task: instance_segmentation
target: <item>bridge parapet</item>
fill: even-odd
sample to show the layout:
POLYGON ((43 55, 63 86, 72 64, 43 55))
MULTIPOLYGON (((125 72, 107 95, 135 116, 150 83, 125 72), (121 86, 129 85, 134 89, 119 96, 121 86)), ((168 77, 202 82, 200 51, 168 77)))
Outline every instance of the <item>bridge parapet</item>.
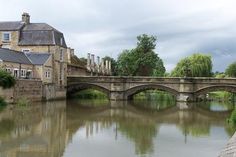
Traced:
POLYGON ((141 91, 149 89, 157 89, 166 91, 176 96, 177 100, 182 101, 194 101, 197 95, 205 93, 209 91, 220 90, 224 90, 232 92, 236 92, 236 79, 227 79, 205 78, 180 78, 174 77, 176 78, 156 77, 131 77, 99 76, 68 76, 68 93, 74 91, 92 87, 103 91, 113 100, 126 100, 133 95, 141 91))

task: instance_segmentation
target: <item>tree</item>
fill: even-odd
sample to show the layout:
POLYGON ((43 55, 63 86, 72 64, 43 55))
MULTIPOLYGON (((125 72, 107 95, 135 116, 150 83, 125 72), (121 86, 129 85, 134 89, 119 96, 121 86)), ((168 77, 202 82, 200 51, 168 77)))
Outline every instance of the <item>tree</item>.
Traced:
POLYGON ((145 34, 144 34, 137 37, 138 42, 137 43, 137 47, 133 49, 129 50, 125 50, 119 55, 117 63, 118 74, 120 75, 141 76, 163 76, 165 72, 165 68, 163 64, 163 62, 154 51, 156 46, 155 41, 156 43, 156 37, 154 36, 149 36, 145 34))
POLYGON ((0 87, 3 87, 5 89, 6 88, 10 88, 15 85, 15 81, 14 77, 9 74, 9 73, 5 71, 0 69, 0 87))
POLYGON ((236 77, 236 61, 234 62, 229 65, 228 66, 225 72, 227 76, 228 75, 230 77, 236 77))
POLYGON ((124 50, 118 57, 117 63, 117 67, 118 75, 125 76, 134 76, 135 74, 135 72, 137 68, 137 64, 135 64, 135 58, 133 54, 134 53, 133 50, 124 50))
POLYGON ((177 64, 177 65, 174 70, 173 70, 171 75, 175 77, 182 77, 186 76, 197 77, 208 77, 212 76, 212 63, 211 56, 198 53, 194 54, 193 55, 180 60, 177 64))

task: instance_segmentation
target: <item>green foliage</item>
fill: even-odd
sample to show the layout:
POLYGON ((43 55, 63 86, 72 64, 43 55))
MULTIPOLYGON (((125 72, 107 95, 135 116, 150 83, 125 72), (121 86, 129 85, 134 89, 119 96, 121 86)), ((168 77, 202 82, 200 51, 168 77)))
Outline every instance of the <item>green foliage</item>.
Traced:
POLYGON ((98 91, 99 90, 89 89, 85 89, 87 90, 83 90, 77 93, 76 93, 74 97, 76 98, 87 99, 107 99, 107 95, 102 92, 98 91))
POLYGON ((171 75, 175 77, 182 77, 186 76, 191 77, 208 77, 212 76, 212 63, 211 56, 197 53, 198 54, 192 54, 194 55, 185 58, 179 61, 177 65, 174 70, 173 70, 171 75))
POLYGON ((23 97, 19 99, 18 98, 16 105, 16 106, 21 107, 26 107, 30 106, 30 100, 26 99, 28 98, 23 97))
POLYGON ((232 112, 230 117, 229 120, 230 123, 235 126, 236 124, 236 110, 235 108, 232 112))
POLYGON ((131 119, 127 119, 127 120, 121 123, 118 123, 118 129, 121 133, 121 134, 125 136, 129 139, 135 143, 135 150, 136 154, 141 155, 149 154, 153 152, 153 139, 156 137, 158 129, 155 122, 146 119, 142 120, 131 119))
POLYGON ((209 98, 211 99, 223 101, 231 101, 229 100, 233 101, 234 97, 234 93, 232 93, 224 91, 215 91, 217 92, 213 92, 209 93, 209 98))
POLYGON ((9 74, 9 73, 5 71, 0 69, 0 87, 3 87, 5 89, 6 88, 10 88, 15 85, 15 78, 9 74))
POLYGON ((0 111, 2 111, 7 105, 7 104, 3 98, 1 96, 0 99, 0 111))
POLYGON ((129 50, 124 50, 119 56, 117 62, 117 69, 118 75, 127 76, 164 76, 165 70, 165 66, 164 68, 163 62, 154 51, 156 44, 155 45, 156 40, 156 37, 144 34, 137 37, 138 42, 137 43, 137 47, 133 49, 129 50))
POLYGON ((216 78, 225 78, 226 77, 225 73, 215 73, 214 76, 216 78))
POLYGON ((0 107, 6 106, 7 104, 3 98, 1 96, 0 98, 0 107))
POLYGON ((236 77, 236 62, 234 62, 228 66, 225 72, 229 77, 236 77))
POLYGON ((117 61, 117 65, 118 75, 125 76, 134 76, 137 68, 138 68, 137 64, 133 63, 135 62, 135 58, 133 50, 124 50, 119 56, 117 61))

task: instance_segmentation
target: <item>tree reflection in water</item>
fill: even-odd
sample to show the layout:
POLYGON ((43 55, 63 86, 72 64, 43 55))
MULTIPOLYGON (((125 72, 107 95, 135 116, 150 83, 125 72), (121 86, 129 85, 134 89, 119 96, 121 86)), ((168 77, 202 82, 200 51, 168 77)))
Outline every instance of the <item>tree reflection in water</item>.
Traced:
MULTIPOLYGON (((162 126, 167 124, 176 126, 185 137, 191 136, 194 137, 210 136, 212 126, 217 126, 224 127, 231 136, 234 129, 226 127, 225 119, 230 115, 230 112, 225 111, 221 112, 208 110, 210 107, 203 108, 195 105, 190 110, 181 110, 171 103, 153 102, 143 101, 137 102, 125 103, 116 107, 109 106, 109 102, 99 102, 97 105, 95 101, 92 102, 68 101, 66 105, 65 101, 60 101, 56 102, 50 102, 46 104, 35 104, 24 111, 16 108, 12 110, 8 108, 4 109, 0 114, 0 156, 23 157, 31 156, 56 157, 63 157, 64 152, 75 137, 75 134, 80 130, 85 130, 86 138, 88 139, 96 136, 105 130, 113 129, 112 135, 115 140, 119 140, 119 137, 125 138, 133 143, 135 148, 135 152, 138 156, 142 156, 154 154, 156 150, 155 145, 158 140, 158 135, 162 126)), ((188 143, 188 138, 184 138, 185 142, 188 143)))

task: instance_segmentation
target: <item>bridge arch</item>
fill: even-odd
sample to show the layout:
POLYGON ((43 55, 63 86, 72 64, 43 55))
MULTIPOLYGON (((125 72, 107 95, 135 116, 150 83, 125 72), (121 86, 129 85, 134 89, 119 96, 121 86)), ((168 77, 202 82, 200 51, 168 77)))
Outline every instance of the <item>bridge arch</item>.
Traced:
POLYGON ((219 91, 224 91, 229 92, 236 93, 236 86, 230 85, 215 85, 206 87, 200 89, 195 92, 195 96, 196 98, 201 95, 204 94, 206 94, 210 92, 219 91))
POLYGON ((175 96, 176 98, 178 95, 178 91, 177 91, 174 89, 170 88, 166 86, 153 84, 148 84, 146 85, 142 85, 133 87, 127 90, 126 89, 125 95, 127 99, 131 99, 133 95, 134 95, 140 92, 147 90, 156 90, 165 91, 175 96))
POLYGON ((67 95, 68 97, 72 95, 77 92, 87 89, 94 89, 102 92, 107 95, 107 96, 109 99, 110 91, 104 87, 100 86, 96 84, 86 83, 78 83, 80 84, 76 84, 68 85, 67 88, 67 95))

